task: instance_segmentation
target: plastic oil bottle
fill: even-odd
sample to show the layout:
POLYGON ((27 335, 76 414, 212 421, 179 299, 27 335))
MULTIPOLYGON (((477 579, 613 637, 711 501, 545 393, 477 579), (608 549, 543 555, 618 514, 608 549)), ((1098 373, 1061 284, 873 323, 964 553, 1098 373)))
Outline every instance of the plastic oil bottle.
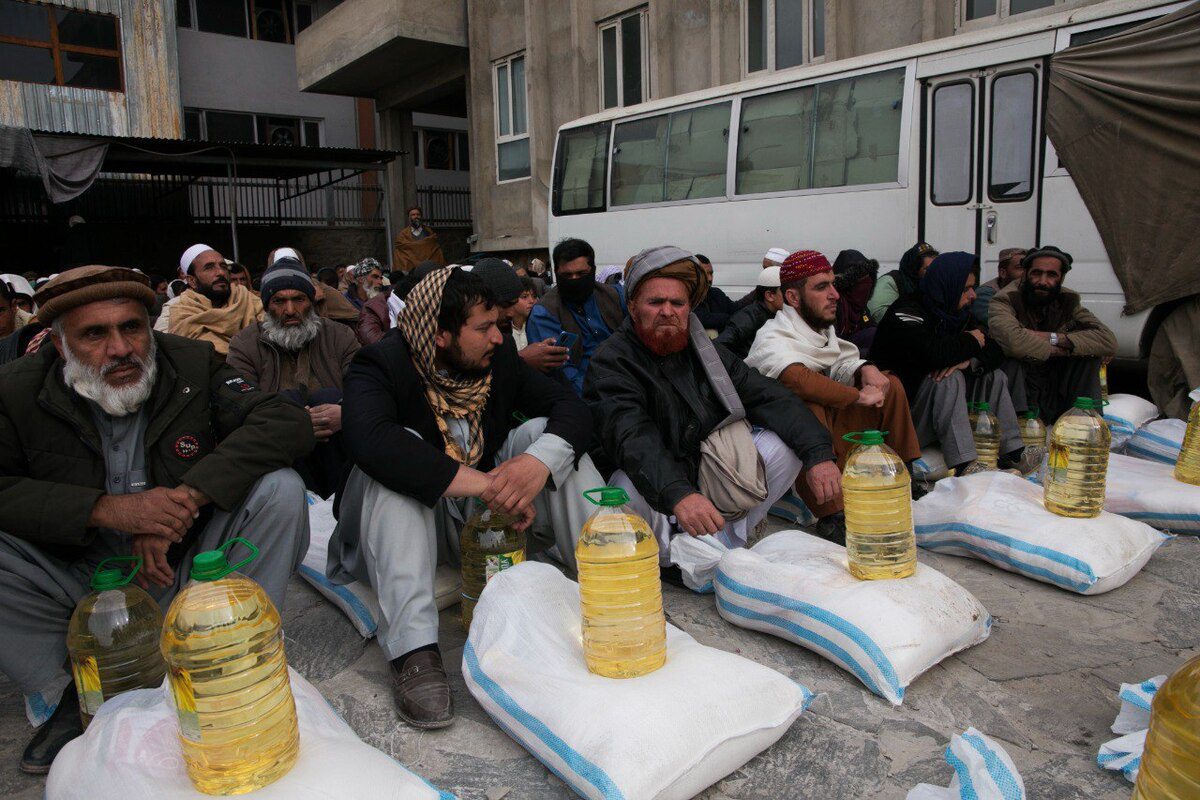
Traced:
POLYGON ((460 539, 461 571, 462 580, 460 613, 463 626, 469 630, 475 607, 486 583, 499 572, 524 561, 526 552, 526 537, 524 531, 514 530, 512 517, 485 509, 474 514, 464 527, 460 539))
POLYGON ((299 753, 299 735, 294 701, 291 693, 279 613, 259 584, 235 571, 257 557, 258 549, 237 537, 216 550, 198 553, 193 559, 189 581, 168 608, 161 643, 180 724, 180 735, 188 774, 198 791, 215 795, 243 794, 266 786, 291 770, 299 753), (252 550, 249 557, 231 567, 225 552, 236 542, 252 550))
POLYGON ((1039 409, 1035 407, 1028 410, 1023 414, 1020 423, 1020 434, 1025 447, 1046 448, 1047 430, 1039 415, 1039 409))
POLYGON ((1175 468, 1174 475, 1175 479, 1181 482, 1200 486, 1200 403, 1195 403, 1191 408, 1183 442, 1175 468))
POLYGON ((1107 424, 1100 413, 1104 403, 1085 396, 1076 399, 1074 407, 1062 415, 1053 427, 1046 470, 1043 479, 1045 508, 1056 514, 1068 517, 1097 517, 1102 509, 1105 498, 1106 478, 1111 435, 1107 424))
POLYGON ((989 402, 978 402, 976 406, 977 417, 972 427, 973 438, 979 462, 989 469, 996 469, 998 464, 1000 440, 1000 430, 998 418, 991 412, 989 402))
POLYGON ((861 580, 904 578, 914 574, 916 566, 916 548, 911 505, 911 478, 901 458, 885 444, 883 431, 868 430, 863 432, 846 434, 843 438, 858 445, 849 455, 844 469, 842 486, 845 506, 846 546, 850 573, 861 580))
POLYGON ((654 535, 646 521, 626 507, 629 497, 622 488, 602 487, 584 492, 585 498, 598 507, 584 525, 576 550, 579 575, 584 657, 588 670, 603 677, 630 678, 647 674, 660 668, 666 660, 666 635, 659 570, 659 549, 654 535))
POLYGON ((978 403, 974 401, 967 401, 968 419, 972 432, 974 430, 978 417, 978 403))
POLYGON ((1107 374, 1107 364, 1102 364, 1099 368, 1099 379, 1101 391, 1101 399, 1105 401, 1109 400, 1109 394, 1107 374))
POLYGON ((1192 659, 1172 675, 1160 688, 1153 699, 1150 723, 1132 800, 1181 800, 1200 797, 1200 656, 1192 659))
POLYGON ((164 618, 157 602, 141 588, 130 583, 141 567, 142 558, 121 556, 106 559, 97 566, 90 583, 92 592, 81 600, 74 610, 68 626, 67 643, 72 671, 78 692, 81 718, 85 729, 104 701, 124 692, 137 689, 159 687, 167 667, 158 646, 164 618), (133 569, 127 574, 111 564, 133 562, 133 569))

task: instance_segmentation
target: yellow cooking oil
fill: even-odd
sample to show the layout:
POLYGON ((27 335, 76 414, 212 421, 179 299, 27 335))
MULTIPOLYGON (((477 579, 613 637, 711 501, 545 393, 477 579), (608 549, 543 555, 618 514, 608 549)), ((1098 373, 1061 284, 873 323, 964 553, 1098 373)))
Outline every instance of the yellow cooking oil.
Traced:
POLYGON ((1161 686, 1153 698, 1150 723, 1132 800, 1189 800, 1200 797, 1200 655, 1189 660, 1161 686))
POLYGON ((1053 427, 1045 473, 1043 479, 1045 508, 1060 516, 1086 518, 1098 516, 1104 505, 1106 480, 1111 433, 1101 414, 1104 402, 1081 396, 1072 407, 1060 417, 1053 427))
POLYGON ((974 430, 978 417, 978 403, 974 401, 967 401, 968 421, 971 429, 974 430))
POLYGON ((1175 479, 1181 482, 1200 486, 1200 403, 1195 403, 1191 408, 1183 442, 1174 472, 1175 479))
POLYGON ((264 787, 289 772, 299 754, 299 736, 295 706, 290 687, 279 613, 259 584, 235 571, 257 557, 257 548, 238 537, 217 550, 202 552, 193 558, 189 581, 169 606, 163 630, 162 645, 179 722, 182 747, 188 774, 198 791, 212 795, 243 794, 264 787), (252 550, 252 555, 231 567, 225 553, 236 542, 252 550))
POLYGON ((163 616, 158 604, 147 592, 130 583, 141 567, 141 557, 120 556, 106 559, 97 566, 90 583, 91 592, 78 603, 69 621, 67 643, 71 668, 78 692, 81 719, 85 729, 104 701, 129 690, 160 687, 166 668, 159 646, 163 616), (128 562, 134 566, 127 574, 115 565, 128 562))
POLYGON ((1023 414, 1019 425, 1021 438, 1025 447, 1046 448, 1047 430, 1039 415, 1039 409, 1031 408, 1023 414))
POLYGON ((977 460, 990 469, 996 469, 998 464, 1000 441, 1000 428, 998 418, 991 412, 989 402, 978 402, 976 406, 976 419, 972 427, 972 433, 977 454, 977 460))
POLYGON ((602 487, 584 492, 584 496, 598 507, 583 527, 576 551, 580 589, 583 650, 588 670, 598 675, 613 678, 633 678, 659 669, 666 661, 666 635, 659 570, 659 549, 654 535, 646 521, 627 507, 630 498, 622 488, 602 487))
POLYGON ((1099 379, 1101 391, 1101 399, 1105 401, 1109 400, 1109 394, 1107 370, 1107 364, 1102 364, 1099 368, 1099 379))
POLYGON ((486 508, 471 517, 464 527, 460 539, 461 573, 461 604, 460 613, 463 626, 469 630, 475 607, 486 583, 499 572, 524 561, 526 553, 526 533, 514 529, 512 518, 506 515, 492 512, 486 508))
POLYGON ((848 565, 852 575, 861 580, 905 578, 913 574, 916 568, 916 548, 911 505, 911 478, 901 458, 885 444, 883 431, 868 430, 863 432, 847 434, 842 438, 858 445, 848 456, 842 477, 848 565))

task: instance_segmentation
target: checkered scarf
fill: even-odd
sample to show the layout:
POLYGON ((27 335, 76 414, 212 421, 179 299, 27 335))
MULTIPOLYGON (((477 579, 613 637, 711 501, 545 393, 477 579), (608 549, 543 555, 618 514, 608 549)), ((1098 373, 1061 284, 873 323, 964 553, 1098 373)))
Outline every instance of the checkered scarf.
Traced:
POLYGON ((439 371, 435 364, 435 339, 439 314, 445 285, 455 267, 434 270, 415 285, 405 299, 405 307, 397 318, 397 325, 408 344, 412 357, 425 389, 425 393, 444 441, 445 452, 456 461, 467 466, 475 466, 482 458, 484 446, 482 416, 490 391, 491 375, 482 378, 463 380, 439 371), (467 420, 469 429, 469 451, 465 453, 451 432, 446 420, 447 416, 467 420))

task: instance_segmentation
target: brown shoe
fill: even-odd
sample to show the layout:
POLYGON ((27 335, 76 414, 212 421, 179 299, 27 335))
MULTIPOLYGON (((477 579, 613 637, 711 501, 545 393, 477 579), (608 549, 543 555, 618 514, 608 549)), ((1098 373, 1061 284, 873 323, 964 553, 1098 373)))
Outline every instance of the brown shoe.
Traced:
POLYGON ((452 698, 440 654, 434 651, 421 651, 408 656, 399 668, 392 667, 393 687, 400 717, 411 726, 421 729, 434 729, 447 727, 454 722, 452 698))

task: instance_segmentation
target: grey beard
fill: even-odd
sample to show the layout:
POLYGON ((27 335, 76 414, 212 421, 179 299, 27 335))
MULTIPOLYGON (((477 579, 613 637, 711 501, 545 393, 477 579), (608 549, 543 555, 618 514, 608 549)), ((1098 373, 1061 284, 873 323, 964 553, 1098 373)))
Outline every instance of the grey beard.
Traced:
POLYGON ((151 336, 151 347, 146 361, 132 355, 127 359, 142 367, 141 376, 132 384, 116 388, 109 386, 103 375, 123 362, 110 362, 98 369, 79 361, 70 350, 64 338, 62 344, 65 363, 63 376, 65 384, 82 397, 94 402, 107 414, 114 417, 123 417, 138 411, 150 396, 157 379, 157 341, 151 336))
POLYGON ((268 341, 286 351, 295 352, 299 351, 315 338, 321 331, 321 319, 314 310, 310 309, 308 313, 303 317, 299 325, 293 326, 286 326, 279 324, 269 312, 265 315, 261 325, 261 332, 268 341))

